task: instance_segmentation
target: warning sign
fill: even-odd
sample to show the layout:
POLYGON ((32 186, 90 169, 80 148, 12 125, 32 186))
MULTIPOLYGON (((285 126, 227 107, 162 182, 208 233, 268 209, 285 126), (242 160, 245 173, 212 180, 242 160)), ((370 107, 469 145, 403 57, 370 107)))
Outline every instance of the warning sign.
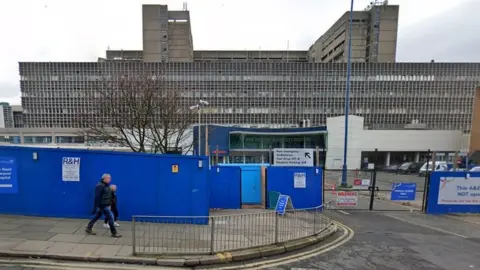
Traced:
POLYGON ((339 206, 357 206, 358 200, 358 192, 354 191, 338 191, 337 194, 336 205, 339 206))

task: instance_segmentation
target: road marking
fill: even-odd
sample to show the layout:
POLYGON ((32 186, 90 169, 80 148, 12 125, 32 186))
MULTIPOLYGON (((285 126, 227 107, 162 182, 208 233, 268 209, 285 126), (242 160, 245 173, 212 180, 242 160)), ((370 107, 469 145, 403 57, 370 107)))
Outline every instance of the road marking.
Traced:
POLYGON ((462 238, 467 239, 469 237, 459 234, 453 232, 438 228, 427 225, 412 221, 408 220, 398 217, 385 214, 385 216, 387 216, 398 220, 418 226, 434 230, 440 232, 448 234, 462 238))
POLYGON ((344 232, 340 237, 333 241, 325 245, 312 250, 310 250, 300 254, 295 254, 276 259, 266 260, 258 262, 246 263, 242 265, 229 266, 223 267, 219 266, 217 269, 260 269, 269 268, 298 261, 307 259, 311 257, 317 256, 330 251, 346 243, 352 239, 354 235, 354 231, 345 225, 338 222, 334 222, 337 226, 343 228, 344 232))
POLYGON ((351 214, 343 210, 339 210, 337 211, 345 215, 349 215, 351 214))
POLYGON ((463 219, 459 217, 448 215, 444 215, 448 218, 449 218, 462 221, 470 223, 477 226, 480 226, 480 223, 478 222, 466 219, 463 219))

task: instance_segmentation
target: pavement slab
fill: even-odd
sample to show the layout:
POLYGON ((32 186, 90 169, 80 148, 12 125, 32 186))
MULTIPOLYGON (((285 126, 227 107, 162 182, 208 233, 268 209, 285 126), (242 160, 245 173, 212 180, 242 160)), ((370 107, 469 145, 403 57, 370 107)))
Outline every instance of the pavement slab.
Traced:
POLYGON ((21 243, 13 248, 11 249, 17 251, 37 252, 44 252, 55 243, 52 242, 44 241, 31 240, 27 240, 27 241, 21 243))
POLYGON ((78 245, 75 243, 70 243, 56 242, 45 250, 46 253, 63 254, 68 254, 78 245))

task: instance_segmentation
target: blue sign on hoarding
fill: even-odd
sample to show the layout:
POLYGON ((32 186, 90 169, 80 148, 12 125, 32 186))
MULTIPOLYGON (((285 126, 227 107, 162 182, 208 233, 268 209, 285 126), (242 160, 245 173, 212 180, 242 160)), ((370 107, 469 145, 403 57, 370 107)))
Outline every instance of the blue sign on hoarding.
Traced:
POLYGON ((0 193, 18 193, 17 176, 17 171, 16 162, 14 158, 12 157, 0 157, 0 193))
POLYGON ((289 200, 290 197, 287 195, 280 195, 278 198, 275 210, 277 214, 281 214, 281 215, 285 214, 289 200))
POLYGON ((392 183, 391 200, 394 201, 411 201, 415 200, 416 192, 416 183, 392 183))

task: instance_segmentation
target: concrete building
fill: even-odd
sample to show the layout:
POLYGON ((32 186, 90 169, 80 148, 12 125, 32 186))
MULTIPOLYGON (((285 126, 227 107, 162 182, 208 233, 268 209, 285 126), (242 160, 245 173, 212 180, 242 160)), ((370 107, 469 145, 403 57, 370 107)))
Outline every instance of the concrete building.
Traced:
POLYGON ((143 23, 143 61, 148 62, 189 62, 193 61, 193 42, 191 30, 190 15, 188 10, 178 11, 169 11, 167 5, 143 5, 142 13, 143 23))
MULTIPOLYGON (((381 1, 375 0, 368 8, 363 11, 354 11, 352 15, 352 48, 351 61, 356 62, 395 62, 396 58, 397 32, 398 30, 399 6, 391 5, 387 5, 387 1, 381 1)), ((346 62, 348 57, 348 48, 349 22, 350 12, 347 12, 339 18, 329 30, 324 34, 310 47, 308 52, 310 61, 315 62, 346 62)))
MULTIPOLYGON (((282 50, 276 51, 268 50, 264 51, 260 50, 251 51, 243 50, 222 50, 194 51, 190 15, 186 7, 181 11, 169 11, 167 5, 143 5, 142 13, 143 21, 143 50, 108 50, 105 58, 99 58, 99 61, 116 60, 155 62, 210 62, 214 61, 225 62, 313 62, 318 63, 347 62, 348 47, 348 29, 349 11, 340 17, 330 29, 325 33, 307 50, 282 50)), ((353 15, 352 38, 352 61, 359 62, 395 62, 399 6, 388 5, 387 1, 376 0, 363 11, 354 11, 353 15)))
MULTIPOLYGON (((99 74, 112 81, 122 75, 120 71, 134 74, 147 67, 154 73, 163 74, 166 87, 181 92, 181 103, 186 107, 197 104, 199 99, 207 100, 209 105, 201 109, 202 123, 258 128, 275 128, 298 127, 300 122, 309 127, 327 126, 329 137, 325 163, 331 167, 337 167, 343 140, 343 121, 346 81, 346 52, 348 27, 346 23, 347 13, 307 51, 219 51, 215 50, 193 51, 189 11, 169 11, 166 5, 145 5, 143 9, 143 50, 108 50, 105 57, 96 62, 71 63, 63 62, 20 62, 20 71, 24 129, 5 131, 4 142, 15 137, 19 143, 59 143, 59 137, 72 137, 68 134, 58 135, 60 131, 49 131, 47 135, 40 129, 57 130, 80 129, 100 120, 92 117, 85 122, 78 121, 77 116, 95 110, 87 99, 99 86, 99 74), (17 132, 30 131, 29 136, 11 134, 17 132)), ((348 136, 352 141, 349 145, 349 168, 356 168, 360 159, 368 158, 375 148, 384 153, 384 163, 388 164, 400 160, 419 160, 428 149, 448 154, 467 149, 474 106, 475 89, 480 85, 480 63, 395 63, 398 7, 377 3, 363 11, 353 13, 353 57, 350 108, 352 122, 348 136)))
POLYGON ((14 122, 12 106, 10 106, 10 104, 6 102, 0 102, 0 128, 13 128, 14 126, 14 122))

